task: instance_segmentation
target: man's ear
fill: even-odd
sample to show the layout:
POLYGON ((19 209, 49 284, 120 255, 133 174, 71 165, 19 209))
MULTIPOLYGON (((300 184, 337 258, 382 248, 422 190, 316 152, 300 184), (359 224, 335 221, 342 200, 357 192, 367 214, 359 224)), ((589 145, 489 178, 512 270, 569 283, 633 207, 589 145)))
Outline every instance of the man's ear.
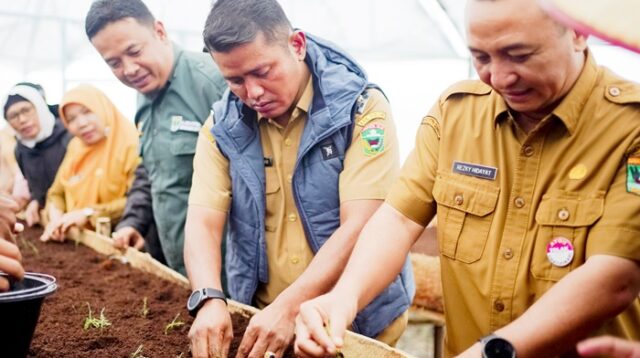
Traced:
POLYGON ((583 52, 587 47, 587 45, 588 35, 578 32, 574 30, 568 30, 571 31, 572 39, 574 46, 574 50, 577 52, 583 52))
POLYGON ((158 20, 156 20, 153 25, 153 30, 156 35, 160 40, 164 41, 168 40, 167 32, 166 31, 164 26, 162 22, 158 20))
POLYGON ((294 30, 289 36, 288 42, 291 50, 295 56, 299 61, 303 61, 306 56, 306 37, 305 33, 299 30, 294 30))

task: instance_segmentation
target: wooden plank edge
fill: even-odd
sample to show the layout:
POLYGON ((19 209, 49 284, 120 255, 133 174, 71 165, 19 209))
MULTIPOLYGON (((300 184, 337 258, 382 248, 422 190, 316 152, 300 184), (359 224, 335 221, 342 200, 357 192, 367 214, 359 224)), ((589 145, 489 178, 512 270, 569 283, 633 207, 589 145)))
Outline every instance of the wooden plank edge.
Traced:
MULTIPOLYGON (((71 229, 67 235, 70 239, 80 243, 106 256, 125 257, 129 264, 135 268, 186 288, 190 289, 189 281, 185 276, 160 263, 149 255, 132 248, 122 250, 114 247, 111 239, 90 230, 83 230, 71 229)), ((348 331, 345 338, 345 345, 342 352, 346 357, 370 357, 393 358, 412 358, 412 355, 392 347, 384 343, 359 334, 348 331)), ((260 311, 256 308, 230 299, 228 303, 229 311, 249 317, 260 311)))

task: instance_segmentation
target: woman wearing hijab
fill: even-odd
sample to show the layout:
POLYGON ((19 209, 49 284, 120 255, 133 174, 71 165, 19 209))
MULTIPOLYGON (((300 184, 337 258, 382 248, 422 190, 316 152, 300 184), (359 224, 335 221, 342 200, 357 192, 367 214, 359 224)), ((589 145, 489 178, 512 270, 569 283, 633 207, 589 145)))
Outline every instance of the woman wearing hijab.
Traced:
POLYGON ((47 211, 50 221, 41 237, 43 241, 51 240, 64 240, 64 234, 71 226, 84 227, 94 227, 97 217, 109 217, 112 223, 117 222, 122 215, 126 201, 126 193, 133 180, 135 170, 139 163, 138 148, 138 133, 133 123, 126 119, 103 92, 90 85, 81 85, 65 94, 59 107, 61 120, 74 137, 69 144, 65 157, 47 197, 47 211))
POLYGON ((4 117, 15 132, 17 143, 15 151, 15 157, 21 172, 27 181, 31 194, 31 198, 25 210, 27 225, 31 226, 40 222, 39 210, 45 206, 47 192, 53 181, 65 154, 67 146, 71 137, 62 124, 51 112, 42 95, 32 84, 23 83, 15 86, 11 89, 3 102, 4 117))

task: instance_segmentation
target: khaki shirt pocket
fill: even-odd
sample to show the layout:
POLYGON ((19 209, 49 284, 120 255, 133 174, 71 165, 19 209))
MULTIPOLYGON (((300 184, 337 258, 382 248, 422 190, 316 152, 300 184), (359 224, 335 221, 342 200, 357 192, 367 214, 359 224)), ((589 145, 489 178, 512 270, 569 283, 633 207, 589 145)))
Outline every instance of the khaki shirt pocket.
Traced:
POLYGON ((603 215, 605 191, 600 191, 586 197, 580 197, 575 193, 559 191, 544 195, 538 207, 535 217, 538 228, 535 238, 531 263, 531 274, 536 278, 541 280, 558 281, 568 273, 579 266, 584 262, 588 233, 591 226, 603 215), (547 257, 547 246, 554 238, 562 237, 571 241, 574 251, 573 259, 567 266, 559 267, 552 264, 547 257))
POLYGON ((280 187, 278 175, 275 167, 267 167, 265 170, 265 177, 266 181, 265 186, 265 198, 266 196, 265 204, 266 206, 265 211, 266 215, 265 220, 265 230, 271 232, 275 232, 277 228, 279 216, 280 202, 280 194, 279 196, 280 187))
POLYGON ((456 177, 446 174, 439 174, 434 184, 433 193, 434 198, 437 203, 438 231, 438 239, 441 253, 446 257, 466 263, 472 263, 479 260, 483 253, 493 219, 500 189, 494 185, 483 183, 481 179, 456 177))

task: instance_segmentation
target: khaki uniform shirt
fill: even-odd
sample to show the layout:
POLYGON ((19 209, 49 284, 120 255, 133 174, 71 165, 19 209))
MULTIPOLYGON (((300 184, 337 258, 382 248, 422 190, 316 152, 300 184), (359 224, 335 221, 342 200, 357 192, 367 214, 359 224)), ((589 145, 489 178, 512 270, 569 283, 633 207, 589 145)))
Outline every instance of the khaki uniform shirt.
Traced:
MULTIPOLYGON (((487 85, 477 81, 467 81, 453 87, 444 94, 424 119, 417 135, 416 147, 404 165, 399 179, 390 190, 387 202, 413 221, 426 226, 437 212, 447 330, 445 343, 448 356, 460 353, 484 336, 516 319, 559 280, 582 264, 592 255, 602 254, 640 260, 640 196, 627 191, 627 162, 640 155, 640 86, 618 78, 607 70, 597 67, 590 55, 585 66, 573 88, 553 112, 528 134, 521 130, 512 118, 503 99, 487 85), (559 236, 571 240, 575 256, 565 268, 553 265, 547 257, 547 245, 559 236)), ((640 307, 637 299, 629 309, 601 329, 610 334, 640 339, 640 307)))
MULTIPOLYGON (((300 142, 313 96, 313 86, 310 78, 285 128, 271 119, 259 118, 259 128, 264 157, 272 159, 273 166, 265 168, 266 180, 266 211, 265 226, 269 279, 268 284, 260 284, 256 293, 256 302, 261 309, 270 303, 302 274, 313 258, 313 253, 305 235, 294 200, 291 182, 300 142)), ((378 90, 372 90, 362 115, 356 116, 351 145, 347 151, 344 160, 344 169, 339 178, 340 201, 374 199, 383 200, 399 169, 399 150, 395 127, 388 102, 378 90), (380 150, 372 150, 367 140, 360 135, 370 130, 382 129, 384 134, 380 150)), ((206 207, 227 212, 230 206, 231 194, 231 182, 228 159, 220 152, 210 131, 214 121, 210 118, 204 125, 199 137, 194 162, 194 173, 189 204, 206 207)), ((391 341, 397 339, 406 325, 406 315, 403 315, 395 336, 391 341)))

